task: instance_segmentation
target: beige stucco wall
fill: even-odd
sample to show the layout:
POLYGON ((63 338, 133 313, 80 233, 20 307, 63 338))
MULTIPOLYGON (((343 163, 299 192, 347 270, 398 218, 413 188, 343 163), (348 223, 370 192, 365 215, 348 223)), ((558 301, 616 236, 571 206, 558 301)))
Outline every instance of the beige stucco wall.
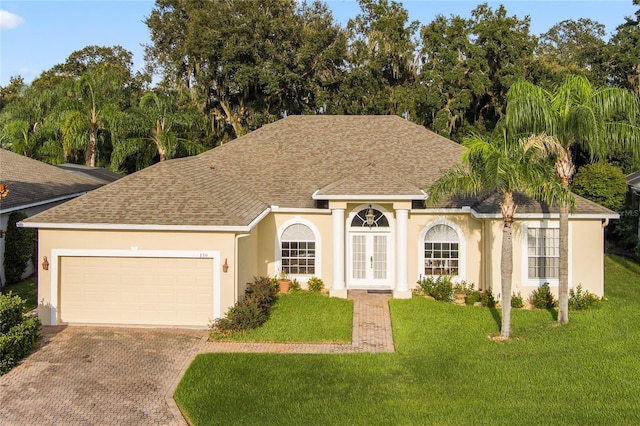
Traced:
MULTIPOLYGON (((133 246, 140 250, 199 251, 220 251, 221 265, 226 257, 230 263, 234 258, 234 249, 235 237, 233 233, 181 232, 139 231, 123 231, 107 230, 103 231, 85 230, 61 230, 39 229, 39 250, 38 259, 41 264, 44 255, 53 261, 51 251, 55 249, 120 250, 131 250, 133 246)), ((38 273, 38 314, 45 325, 50 325, 51 287, 51 266, 47 272, 40 267, 38 273)), ((227 273, 220 272, 220 283, 221 289, 220 306, 223 313, 234 304, 237 291, 235 287, 234 269, 230 267, 227 273)), ((60 287, 57 294, 60 295, 60 287)))
POLYGON ((257 225, 248 233, 244 234, 240 234, 236 237, 237 241, 237 254, 234 262, 231 257, 228 260, 230 274, 236 274, 237 278, 237 286, 238 296, 243 295, 248 283, 253 282, 254 277, 260 276, 258 257, 260 237, 260 230, 257 225))
POLYGON ((473 218, 470 214, 426 213, 419 211, 413 211, 409 217, 408 235, 409 247, 408 271, 410 289, 414 287, 424 272, 423 266, 420 261, 421 250, 424 250, 422 240, 426 228, 436 223, 455 224, 463 234, 465 249, 464 271, 461 271, 461 278, 468 283, 473 283, 476 289, 483 288, 484 283, 483 276, 483 253, 482 249, 483 239, 482 222, 473 218))
MULTIPOLYGON (((426 227, 438 220, 444 220, 458 226, 464 235, 465 239, 465 270, 464 279, 475 284, 477 289, 483 283, 482 250, 482 222, 472 218, 470 214, 442 214, 426 213, 422 211, 410 212, 408 226, 408 269, 409 287, 413 289, 420 277, 419 253, 421 249, 420 238, 426 227)), ((277 260, 277 236, 284 226, 291 221, 302 219, 312 223, 321 235, 321 270, 317 275, 323 279, 327 288, 331 285, 333 274, 333 249, 332 218, 328 211, 318 213, 271 213, 257 226, 259 237, 257 242, 258 246, 258 274, 272 276, 278 272, 280 266, 277 260)), ((374 203, 378 207, 383 209, 390 213, 393 238, 392 246, 395 254, 395 212, 393 203, 374 203)), ((362 207, 363 203, 345 203, 345 233, 349 232, 349 215, 357 211, 362 207)), ((397 260, 392 263, 397 266, 397 260)), ((395 278, 395 270, 392 276, 395 278)), ((348 248, 344 249, 347 254, 348 248)))
MULTIPOLYGON (((317 231, 319 238, 316 248, 320 265, 316 275, 324 280, 327 288, 331 286, 333 275, 333 244, 332 215, 327 210, 316 212, 271 212, 249 232, 244 234, 203 232, 192 232, 65 230, 40 229, 39 234, 39 264, 44 255, 51 259, 53 249, 130 250, 134 247, 140 250, 197 251, 220 251, 220 279, 221 293, 220 304, 222 315, 242 295, 247 282, 251 282, 254 276, 273 276, 279 271, 278 252, 278 236, 288 224, 299 221, 310 225, 317 231), (226 273, 221 270, 225 260, 228 266, 226 273)), ((460 277, 480 289, 491 288, 496 298, 500 293, 500 258, 502 238, 502 220, 479 220, 466 213, 433 213, 422 210, 412 210, 408 220, 408 288, 413 288, 423 272, 421 263, 422 237, 427 227, 435 223, 447 223, 457 228, 464 236, 464 272, 460 277)), ((570 241, 571 258, 570 287, 582 284, 583 288, 599 296, 603 296, 603 232, 600 220, 571 220, 570 241)), ((526 263, 522 232, 522 221, 516 221, 514 225, 513 250, 514 257, 513 290, 527 298, 535 287, 525 281, 526 263)), ((45 325, 50 323, 51 268, 45 272, 40 266, 38 287, 39 315, 45 325)), ((393 244, 392 255, 395 256, 395 212, 391 203, 381 203, 377 205, 390 213, 393 244)), ((345 203, 345 232, 349 232, 349 215, 360 207, 363 203, 345 203)), ((394 283, 396 272, 392 270, 394 283)), ((551 287, 556 293, 558 287, 551 287)), ((301 279, 301 285, 307 282, 301 279)), ((397 259, 392 263, 397 266, 397 259)))
MULTIPOLYGON (((320 236, 320 241, 316 240, 316 259, 320 261, 320 268, 316 270, 316 277, 323 279, 326 288, 330 288, 332 275, 332 220, 330 212, 324 209, 318 212, 291 213, 275 212, 270 214, 261 221, 256 227, 259 237, 257 241, 257 274, 274 277, 280 270, 280 263, 278 257, 279 244, 278 235, 290 224, 301 221, 316 230, 320 236)), ((290 278, 297 278, 304 288, 307 277, 303 276, 294 276, 290 278)))
MULTIPOLYGON (((604 293, 604 234, 600 219, 571 219, 569 229, 569 250, 570 254, 569 267, 569 287, 574 288, 581 284, 583 289, 601 297, 604 293)), ((530 219, 515 221, 513 225, 513 263, 512 293, 520 292, 525 301, 538 286, 527 279, 527 269, 526 249, 523 231, 523 224, 537 224, 542 223, 549 226, 558 226, 558 220, 549 220, 530 219)), ((497 220, 486 220, 485 229, 487 251, 486 280, 493 293, 497 298, 501 293, 501 273, 500 269, 503 221, 497 220)), ((557 297, 558 293, 557 282, 549 280, 552 293, 557 297)))

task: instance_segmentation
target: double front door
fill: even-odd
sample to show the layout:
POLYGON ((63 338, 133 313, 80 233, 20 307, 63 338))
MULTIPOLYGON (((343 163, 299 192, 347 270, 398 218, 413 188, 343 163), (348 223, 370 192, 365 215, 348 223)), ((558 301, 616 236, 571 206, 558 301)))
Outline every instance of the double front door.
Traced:
POLYGON ((351 232, 349 240, 349 261, 348 288, 390 288, 391 285, 390 232, 351 232))

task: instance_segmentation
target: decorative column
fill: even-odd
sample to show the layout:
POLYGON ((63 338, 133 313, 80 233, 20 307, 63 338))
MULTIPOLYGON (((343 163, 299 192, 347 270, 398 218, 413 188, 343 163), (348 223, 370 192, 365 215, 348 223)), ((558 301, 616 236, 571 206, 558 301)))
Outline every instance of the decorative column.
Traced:
POLYGON ((342 298, 347 298, 347 290, 345 284, 345 208, 336 208, 332 210, 332 235, 333 243, 332 247, 333 251, 333 280, 330 291, 330 296, 342 298))
POLYGON ((396 209, 396 284, 393 295, 394 298, 411 298, 411 292, 408 285, 408 217, 409 209, 396 209))

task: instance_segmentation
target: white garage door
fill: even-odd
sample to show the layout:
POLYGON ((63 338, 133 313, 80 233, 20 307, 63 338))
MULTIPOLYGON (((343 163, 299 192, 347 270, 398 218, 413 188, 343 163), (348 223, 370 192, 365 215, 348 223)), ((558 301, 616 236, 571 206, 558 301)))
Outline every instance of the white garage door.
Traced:
POLYGON ((88 257, 60 257, 59 305, 60 321, 66 323, 149 325, 200 326, 207 326, 213 318, 213 265, 211 259, 187 258, 88 257))

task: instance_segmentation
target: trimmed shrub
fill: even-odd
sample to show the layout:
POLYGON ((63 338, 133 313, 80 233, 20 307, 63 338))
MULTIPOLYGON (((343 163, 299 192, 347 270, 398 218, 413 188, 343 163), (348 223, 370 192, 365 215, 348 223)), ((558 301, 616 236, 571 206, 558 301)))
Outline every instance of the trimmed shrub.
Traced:
POLYGON ((432 297, 437 300, 442 301, 450 302, 454 300, 454 292, 450 277, 448 276, 438 276, 437 278, 431 277, 426 277, 417 282, 418 285, 423 293, 432 297))
POLYGON ((524 301, 522 296, 520 292, 518 292, 517 295, 514 293, 512 294, 511 303, 511 307, 516 309, 523 308, 524 306, 524 301))
POLYGON ((464 295, 471 293, 475 291, 474 289, 475 285, 472 283, 468 283, 465 281, 460 281, 462 282, 455 283, 453 286, 454 293, 461 294, 466 294, 464 295))
POLYGON ((600 298, 593 294, 588 291, 583 291, 582 286, 579 284, 574 292, 574 289, 570 289, 569 294, 569 309, 576 310, 582 310, 587 309, 599 306, 600 298))
POLYGON ((307 284, 309 291, 316 292, 321 292, 324 288, 324 284, 322 280, 322 279, 316 277, 312 277, 308 280, 307 284))
POLYGON ((551 294, 549 283, 545 283, 533 291, 529 299, 529 301, 535 308, 540 309, 550 309, 555 307, 555 302, 552 292, 551 294))
POLYGON ((274 286, 268 277, 255 277, 253 283, 247 283, 244 300, 255 301, 263 309, 268 311, 273 304, 274 304, 278 294, 278 287, 274 286))
POLYGON ((21 323, 24 319, 23 313, 25 304, 24 300, 17 296, 10 294, 0 294, 0 335, 7 333, 12 328, 21 323))
POLYGON ((28 228, 19 228, 15 225, 28 216, 21 212, 14 212, 9 215, 5 240, 4 266, 6 279, 8 284, 16 283, 20 281, 25 270, 28 260, 34 257, 34 252, 36 249, 36 242, 37 230, 28 228))
POLYGON ((9 329, 7 333, 0 334, 0 375, 5 373, 18 364, 20 360, 30 353, 34 346, 41 325, 40 321, 36 316, 25 318, 20 323, 9 329))
POLYGON ((290 292, 300 291, 301 290, 301 286, 298 280, 297 279, 293 279, 290 285, 290 292))
POLYGON ((465 299, 465 304, 468 305, 473 305, 481 300, 481 292, 479 291, 471 291, 466 294, 465 299))
POLYGON ((213 324, 213 331, 221 335, 244 331, 256 328, 263 324, 267 321, 269 314, 271 308, 275 302, 279 291, 276 280, 274 286, 274 280, 267 277, 255 277, 253 283, 247 283, 244 297, 237 302, 227 313, 225 317, 217 319, 213 324))

